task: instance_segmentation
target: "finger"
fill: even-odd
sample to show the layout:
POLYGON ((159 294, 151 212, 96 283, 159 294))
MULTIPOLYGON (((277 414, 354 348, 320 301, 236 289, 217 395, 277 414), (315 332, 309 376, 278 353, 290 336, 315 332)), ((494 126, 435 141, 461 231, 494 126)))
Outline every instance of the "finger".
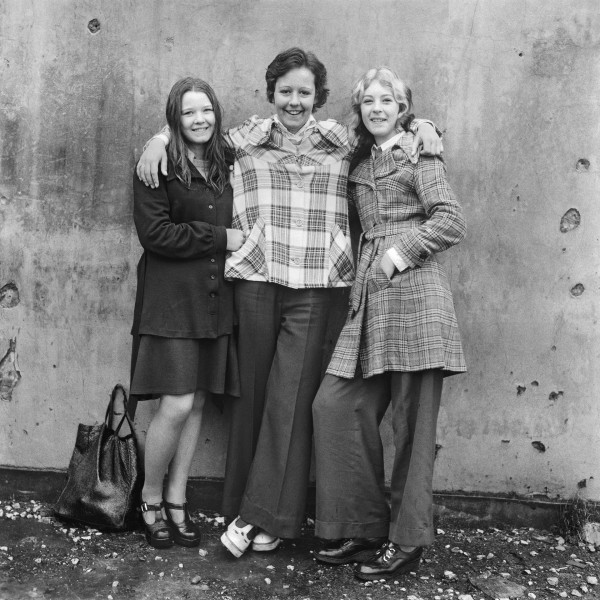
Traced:
POLYGON ((144 166, 140 166, 139 169, 139 175, 141 180, 146 186, 150 186, 150 181, 148 175, 147 170, 144 166))
POLYGON ((167 166, 167 156, 164 152, 160 160, 162 174, 166 177, 168 173, 167 166))
POLYGON ((159 165, 155 164, 151 166, 151 187, 155 188, 158 187, 159 180, 158 179, 158 166, 159 165))
POLYGON ((411 150, 411 156, 415 156, 417 152, 417 150, 421 141, 420 137, 416 136, 414 136, 414 137, 411 150))

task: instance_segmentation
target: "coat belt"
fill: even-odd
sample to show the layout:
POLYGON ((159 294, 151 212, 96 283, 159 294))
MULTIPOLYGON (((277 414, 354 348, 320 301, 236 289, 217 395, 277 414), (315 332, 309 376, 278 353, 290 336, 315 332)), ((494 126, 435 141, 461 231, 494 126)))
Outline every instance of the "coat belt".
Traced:
POLYGON ((365 279, 373 256, 376 256, 379 250, 381 238, 397 235, 405 231, 418 227, 422 223, 421 219, 411 221, 398 221, 374 225, 372 228, 362 233, 359 240, 358 251, 359 260, 356 270, 356 276, 352 292, 352 316, 354 316, 359 309, 364 298, 365 291, 365 279))

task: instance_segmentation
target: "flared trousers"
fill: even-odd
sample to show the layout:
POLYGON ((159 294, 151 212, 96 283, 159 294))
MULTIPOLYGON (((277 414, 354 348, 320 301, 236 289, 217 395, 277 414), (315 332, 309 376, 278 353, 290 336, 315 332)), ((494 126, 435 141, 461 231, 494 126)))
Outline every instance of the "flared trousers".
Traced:
POLYGON ((436 428, 441 396, 443 377, 441 369, 416 372, 390 372, 368 378, 345 379, 326 374, 313 405, 317 495, 315 536, 327 539, 366 537, 386 537, 397 544, 409 546, 426 546, 434 541, 432 483, 435 454, 436 428), (391 475, 391 509, 386 498, 383 449, 379 426, 390 403, 395 450, 391 475))
POLYGON ((331 289, 294 289, 270 283, 241 281, 236 283, 235 295, 239 326, 238 344, 241 397, 233 401, 224 490, 223 513, 232 516, 238 514, 245 520, 276 536, 287 538, 298 537, 304 515, 312 452, 312 404, 320 383, 331 297, 331 289))

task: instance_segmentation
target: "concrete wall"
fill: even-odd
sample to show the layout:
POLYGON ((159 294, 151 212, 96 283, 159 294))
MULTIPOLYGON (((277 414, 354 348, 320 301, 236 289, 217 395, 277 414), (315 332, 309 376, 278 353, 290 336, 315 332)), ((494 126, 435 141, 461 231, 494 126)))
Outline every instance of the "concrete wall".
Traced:
MULTIPOLYGON (((0 367, 0 466, 64 470, 69 460, 77 423, 100 420, 113 383, 128 381, 131 321, 139 247, 131 219, 131 171, 146 138, 162 124, 166 96, 175 79, 193 73, 213 83, 225 106, 227 124, 234 124, 250 114, 271 112, 264 98, 264 70, 277 51, 296 44, 315 51, 329 69, 332 94, 319 116, 345 118, 350 85, 367 67, 383 63, 395 67, 413 87, 417 114, 431 118, 444 129, 449 176, 469 218, 469 239, 443 257, 451 276, 470 372, 447 380, 441 417, 435 489, 566 498, 580 490, 589 498, 600 499, 600 444, 598 280, 598 135, 600 84, 600 16, 597 2, 494 1, 332 0, 177 1, 3 0, 0 13, 0 357, 15 338, 21 379, 12 390, 11 353, 0 367)), ((193 474, 220 477, 224 467, 225 417, 208 408, 193 474)), ((148 423, 150 405, 140 411, 141 424, 148 423)))

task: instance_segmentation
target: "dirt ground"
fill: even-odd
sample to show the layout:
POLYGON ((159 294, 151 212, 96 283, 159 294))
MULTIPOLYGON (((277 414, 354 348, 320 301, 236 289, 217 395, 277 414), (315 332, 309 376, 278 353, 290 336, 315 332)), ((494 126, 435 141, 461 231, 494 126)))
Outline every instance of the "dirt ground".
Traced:
POLYGON ((486 600, 490 598, 600 598, 600 547, 585 544, 576 537, 565 539, 558 532, 503 526, 476 528, 445 518, 438 521, 436 541, 426 552, 419 571, 384 582, 361 583, 353 577, 352 566, 326 567, 313 558, 311 551, 318 546, 309 518, 300 540, 286 541, 276 552, 265 554, 248 552, 240 559, 232 558, 218 541, 225 525, 221 516, 195 511, 194 516, 201 525, 204 537, 200 547, 192 549, 177 547, 159 551, 147 546, 141 531, 109 534, 92 529, 67 527, 53 517, 51 505, 31 500, 4 499, 0 498, 0 600, 15 600, 37 598, 65 600, 103 599, 222 600, 280 599, 297 600, 379 600, 389 598, 408 600, 486 600))

